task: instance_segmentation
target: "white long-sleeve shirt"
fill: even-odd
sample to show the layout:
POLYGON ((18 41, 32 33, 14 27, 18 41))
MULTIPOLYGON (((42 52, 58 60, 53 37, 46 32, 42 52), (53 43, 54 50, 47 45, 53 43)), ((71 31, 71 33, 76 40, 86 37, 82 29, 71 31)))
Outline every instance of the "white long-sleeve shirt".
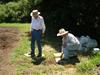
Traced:
POLYGON ((42 16, 38 16, 38 18, 36 20, 31 14, 31 24, 30 31, 33 29, 37 30, 41 29, 42 31, 42 33, 44 33, 46 28, 45 25, 44 20, 42 16))

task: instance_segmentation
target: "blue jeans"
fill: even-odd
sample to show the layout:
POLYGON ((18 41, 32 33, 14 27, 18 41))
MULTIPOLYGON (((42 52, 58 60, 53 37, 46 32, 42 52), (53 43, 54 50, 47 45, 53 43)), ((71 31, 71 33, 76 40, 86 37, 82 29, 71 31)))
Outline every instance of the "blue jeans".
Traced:
POLYGON ((79 51, 80 45, 81 44, 76 44, 75 46, 71 45, 70 45, 65 48, 63 48, 64 58, 67 59, 72 56, 78 55, 77 54, 78 49, 79 51))
POLYGON ((32 36, 31 41, 31 54, 34 55, 35 55, 35 40, 37 42, 38 50, 38 55, 41 56, 42 54, 42 46, 41 48, 42 42, 42 30, 34 30, 34 28, 31 32, 32 36))

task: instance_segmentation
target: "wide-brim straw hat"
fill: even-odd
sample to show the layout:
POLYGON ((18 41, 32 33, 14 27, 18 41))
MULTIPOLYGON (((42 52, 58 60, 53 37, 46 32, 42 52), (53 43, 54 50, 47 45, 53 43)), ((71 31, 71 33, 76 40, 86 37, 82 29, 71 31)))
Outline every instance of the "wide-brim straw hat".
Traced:
POLYGON ((40 15, 40 12, 37 10, 33 10, 30 15, 31 16, 36 15, 40 15))
POLYGON ((67 34, 69 32, 67 31, 63 28, 59 30, 59 33, 57 33, 57 36, 61 36, 67 34))

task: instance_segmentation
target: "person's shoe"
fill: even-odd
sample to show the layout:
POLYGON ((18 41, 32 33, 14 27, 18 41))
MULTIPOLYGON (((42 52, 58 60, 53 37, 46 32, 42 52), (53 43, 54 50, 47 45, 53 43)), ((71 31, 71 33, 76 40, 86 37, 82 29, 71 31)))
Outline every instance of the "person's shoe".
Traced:
POLYGON ((31 57, 32 59, 36 57, 35 56, 34 54, 31 54, 31 57))
POLYGON ((70 57, 68 58, 77 58, 79 56, 75 55, 70 57))
POLYGON ((63 65, 68 63, 69 61, 69 59, 66 59, 65 58, 61 59, 59 62, 58 60, 58 64, 59 64, 63 65))
POLYGON ((68 61, 69 59, 62 58, 61 61, 68 61))
POLYGON ((42 55, 38 55, 37 57, 42 57, 42 55))

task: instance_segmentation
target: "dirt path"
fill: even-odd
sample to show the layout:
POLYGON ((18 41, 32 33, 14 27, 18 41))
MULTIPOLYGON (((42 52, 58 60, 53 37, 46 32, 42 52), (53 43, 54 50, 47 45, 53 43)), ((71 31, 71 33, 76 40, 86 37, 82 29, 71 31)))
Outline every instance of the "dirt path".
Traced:
POLYGON ((19 35, 18 30, 15 28, 0 28, 0 75, 15 75, 16 73, 15 69, 16 69, 14 65, 10 62, 9 57, 12 50, 12 48, 14 48, 15 47, 17 42, 19 41, 19 36, 18 38, 19 35))

